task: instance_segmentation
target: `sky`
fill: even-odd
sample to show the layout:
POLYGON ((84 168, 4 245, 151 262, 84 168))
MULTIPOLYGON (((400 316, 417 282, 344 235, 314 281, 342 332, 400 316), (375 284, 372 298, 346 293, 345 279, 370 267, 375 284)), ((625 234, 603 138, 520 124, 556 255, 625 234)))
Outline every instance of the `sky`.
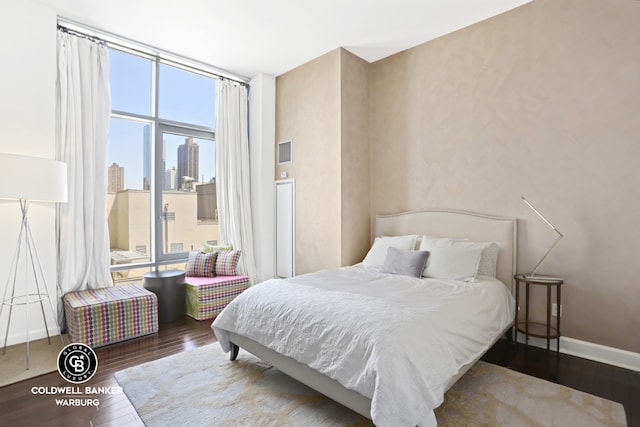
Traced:
MULTIPOLYGON (((215 79, 187 71, 165 64, 160 64, 158 80, 160 84, 158 109, 160 117, 168 120, 189 123, 210 128, 215 128, 215 79)), ((147 116, 152 115, 152 68, 154 64, 151 60, 115 50, 110 48, 110 76, 112 109, 147 116)), ((149 123, 142 121, 135 121, 113 118, 110 123, 109 148, 109 165, 116 163, 124 168, 126 189, 142 189, 144 128, 149 123)), ((204 175, 205 183, 215 176, 215 153, 214 142, 193 138, 199 145, 199 180, 204 175)), ((177 146, 183 143, 187 136, 179 135, 165 134, 163 138, 165 145, 165 162, 167 170, 177 164, 177 146)))

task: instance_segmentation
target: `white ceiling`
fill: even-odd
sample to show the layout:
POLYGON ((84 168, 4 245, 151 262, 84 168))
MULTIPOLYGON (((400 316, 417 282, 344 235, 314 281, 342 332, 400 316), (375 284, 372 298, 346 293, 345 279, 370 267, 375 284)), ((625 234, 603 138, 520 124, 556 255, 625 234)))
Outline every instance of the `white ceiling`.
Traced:
POLYGON ((277 76, 338 47, 343 47, 367 61, 372 62, 527 3, 531 0, 231 0, 39 0, 54 8, 60 17, 193 59, 247 77, 263 73, 277 76))

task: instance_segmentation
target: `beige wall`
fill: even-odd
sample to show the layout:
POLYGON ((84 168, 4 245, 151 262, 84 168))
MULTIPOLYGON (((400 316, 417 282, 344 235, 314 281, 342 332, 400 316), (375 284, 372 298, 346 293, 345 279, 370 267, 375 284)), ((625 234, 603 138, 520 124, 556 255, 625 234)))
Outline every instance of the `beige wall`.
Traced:
MULTIPOLYGON (((524 195, 566 235, 539 272, 564 276, 562 335, 640 353, 640 281, 638 220, 640 216, 640 27, 640 2, 612 0, 540 0, 371 65, 372 215, 432 207, 456 208, 518 217, 519 221, 518 270, 528 272, 555 236, 519 198, 524 195)), ((543 295, 533 295, 539 302, 543 295)))
MULTIPOLYGON (((564 336, 640 353, 640 336, 637 332, 640 309, 640 265, 636 261, 640 240, 637 224, 640 207, 640 68, 640 2, 615 0, 538 0, 517 9, 372 64, 365 64, 340 48, 277 78, 277 141, 294 139, 294 165, 277 168, 276 177, 286 170, 297 183, 297 252, 298 274, 361 260, 369 243, 359 244, 361 212, 370 204, 366 225, 377 214, 437 207, 470 210, 519 218, 518 271, 529 272, 556 236, 519 198, 524 195, 566 235, 539 272, 564 276, 562 331, 564 336), (360 182, 367 167, 371 177, 360 182), (365 155, 369 134, 370 158, 365 155)), ((534 317, 541 318, 543 294, 533 292, 534 317)))
POLYGON ((339 73, 340 51, 335 50, 276 78, 276 143, 292 139, 293 163, 276 167, 276 180, 280 177, 281 172, 286 171, 296 182, 296 273, 300 274, 341 264, 338 244, 340 237, 340 136, 340 77, 339 73))
POLYGON ((368 64, 343 49, 336 49, 277 78, 276 83, 276 142, 293 140, 293 163, 276 166, 276 180, 285 172, 296 181, 296 273, 300 274, 331 267, 335 267, 360 261, 366 252, 370 238, 370 186, 369 181, 370 161, 368 64))
POLYGON ((340 160, 341 184, 341 256, 340 265, 351 265, 362 261, 369 247, 371 238, 370 217, 370 106, 369 63, 341 48, 341 156, 340 160))

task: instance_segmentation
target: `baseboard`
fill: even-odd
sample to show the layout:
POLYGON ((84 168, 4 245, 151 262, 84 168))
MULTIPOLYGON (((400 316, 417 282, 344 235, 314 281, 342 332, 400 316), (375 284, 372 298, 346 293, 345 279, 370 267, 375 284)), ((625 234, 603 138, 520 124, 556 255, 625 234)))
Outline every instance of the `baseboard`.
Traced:
MULTIPOLYGON (((9 346, 26 342, 26 335, 24 331, 22 332, 9 334, 7 338, 7 346, 9 346)), ((43 327, 29 331, 29 341, 33 341, 47 337, 46 329, 43 327)), ((49 333, 50 337, 58 336, 60 333, 56 326, 49 326, 49 333)), ((4 335, 0 343, 0 347, 2 347, 4 343, 4 335)))
MULTIPOLYGON (((560 353, 562 353, 587 359, 620 367, 640 372, 640 353, 633 352, 579 340, 568 337, 560 337, 560 353)), ((545 339, 534 337, 529 337, 529 345, 546 349, 547 343, 545 339)), ((557 340, 553 339, 550 343, 550 349, 556 352, 557 344, 557 340)), ((525 337, 523 333, 518 333, 518 342, 525 343, 525 337)))

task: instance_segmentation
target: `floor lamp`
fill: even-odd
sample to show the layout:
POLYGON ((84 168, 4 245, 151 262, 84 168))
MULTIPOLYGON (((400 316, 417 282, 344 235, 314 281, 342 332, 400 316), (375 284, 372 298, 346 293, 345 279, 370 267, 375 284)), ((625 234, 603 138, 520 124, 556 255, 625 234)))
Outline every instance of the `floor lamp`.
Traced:
POLYGON ((30 304, 39 304, 49 344, 51 340, 45 313, 45 299, 52 313, 59 335, 60 329, 48 290, 28 219, 29 206, 31 202, 67 202, 67 169, 66 164, 55 160, 11 154, 0 153, 0 199, 19 200, 22 216, 21 225, 0 310, 0 319, 6 305, 9 311, 4 340, 3 356, 6 350, 8 335, 14 306, 24 306, 26 319, 26 365, 28 371, 30 362, 29 309, 30 304), (17 288, 18 265, 22 265, 22 260, 25 268, 24 286, 17 288))

